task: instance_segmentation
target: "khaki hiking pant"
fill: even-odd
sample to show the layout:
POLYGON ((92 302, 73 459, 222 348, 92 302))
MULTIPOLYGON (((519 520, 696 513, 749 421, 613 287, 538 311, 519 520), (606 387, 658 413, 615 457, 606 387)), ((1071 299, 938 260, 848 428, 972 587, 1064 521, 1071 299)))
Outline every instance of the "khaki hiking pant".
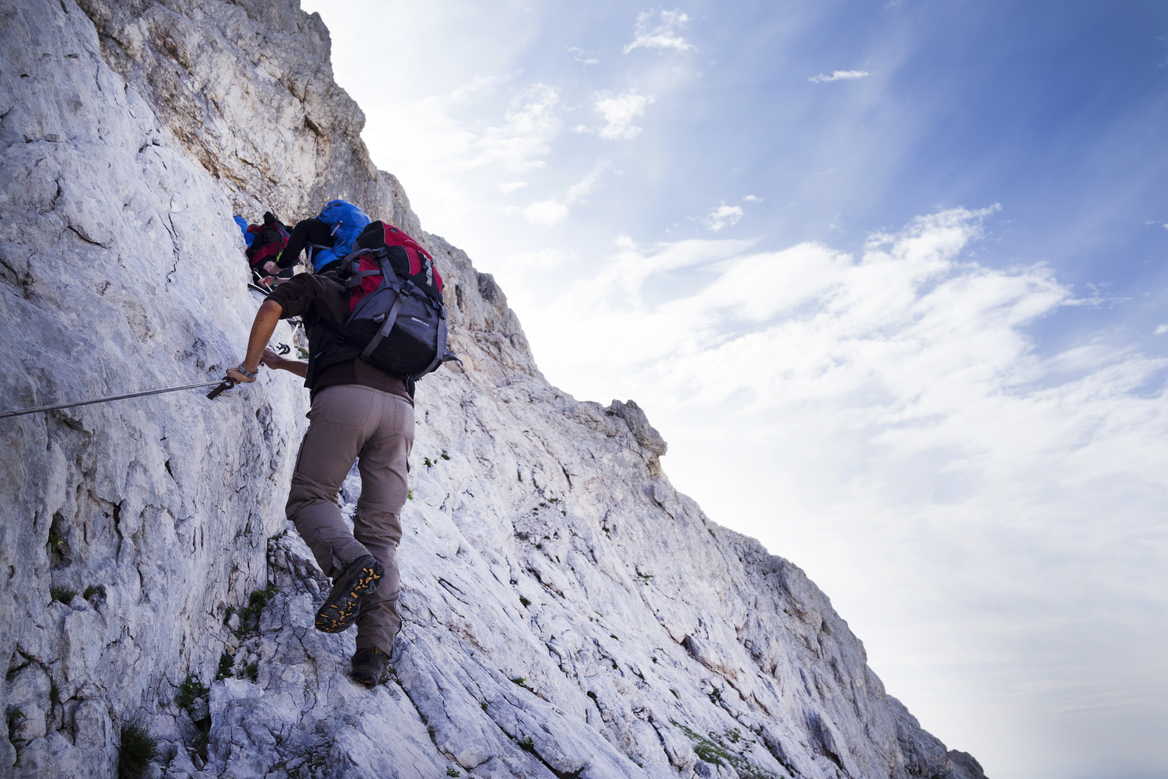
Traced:
POLYGON ((401 396, 360 385, 334 385, 317 392, 308 415, 310 423, 297 457, 286 512, 312 551, 321 570, 333 578, 359 557, 370 553, 384 565, 385 573, 376 592, 364 601, 357 622, 356 648, 377 648, 388 653, 401 623, 396 607, 400 580, 395 555, 401 536, 400 512, 407 498, 407 461, 414 437, 414 411, 411 404, 401 396), (358 462, 362 486, 352 532, 342 518, 336 496, 354 461, 358 462))

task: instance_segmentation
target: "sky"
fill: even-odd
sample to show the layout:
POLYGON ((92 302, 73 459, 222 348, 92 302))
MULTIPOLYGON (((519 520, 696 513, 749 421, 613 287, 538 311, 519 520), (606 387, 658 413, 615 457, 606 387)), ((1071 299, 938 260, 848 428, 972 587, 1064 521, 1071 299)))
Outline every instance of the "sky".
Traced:
POLYGON ((467 251, 478 270, 496 275, 548 380, 582 400, 635 399, 669 443, 665 473, 716 522, 752 536, 806 570, 861 639, 885 687, 950 747, 972 752, 994 779, 1148 779, 1168 776, 1168 159, 1168 3, 958 0, 694 2, 665 5, 505 0, 486 6, 461 1, 301 2, 331 28, 335 75, 367 114, 364 138, 377 165, 399 176, 424 227, 467 251))

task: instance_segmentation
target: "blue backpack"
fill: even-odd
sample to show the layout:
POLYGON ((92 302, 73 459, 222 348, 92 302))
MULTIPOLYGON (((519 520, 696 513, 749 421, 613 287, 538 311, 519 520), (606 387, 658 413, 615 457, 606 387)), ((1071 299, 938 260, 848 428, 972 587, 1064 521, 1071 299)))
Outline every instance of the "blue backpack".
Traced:
POLYGON ((331 227, 333 242, 332 246, 320 247, 310 247, 310 258, 315 272, 319 271, 324 267, 347 256, 353 251, 357 238, 372 220, 360 208, 347 201, 338 199, 327 202, 317 218, 321 222, 331 227))

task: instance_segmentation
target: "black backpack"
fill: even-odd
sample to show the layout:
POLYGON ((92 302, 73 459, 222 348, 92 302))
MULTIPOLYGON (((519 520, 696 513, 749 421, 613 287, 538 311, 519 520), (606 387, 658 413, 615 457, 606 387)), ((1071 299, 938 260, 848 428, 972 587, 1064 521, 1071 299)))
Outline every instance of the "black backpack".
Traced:
POLYGON ((361 248, 346 257, 342 275, 348 291, 349 316, 343 327, 343 341, 361 349, 360 358, 389 374, 415 380, 435 370, 444 362, 458 359, 449 349, 446 315, 441 293, 443 283, 431 256, 418 244, 395 227, 375 221, 367 227, 358 243, 361 248))

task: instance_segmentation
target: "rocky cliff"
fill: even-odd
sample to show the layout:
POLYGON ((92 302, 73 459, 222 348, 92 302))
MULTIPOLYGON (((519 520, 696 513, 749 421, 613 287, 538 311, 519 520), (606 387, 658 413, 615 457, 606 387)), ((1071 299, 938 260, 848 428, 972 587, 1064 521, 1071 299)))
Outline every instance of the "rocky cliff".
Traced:
MULTIPOLYGON (((661 473, 665 444, 634 403, 578 403, 543 380, 501 289, 444 239, 424 233, 396 179, 372 166, 361 140, 362 112, 332 80, 327 29, 288 0, 1 0, 0 5, 0 278, 2 406, 16 408, 214 379, 239 357, 257 300, 247 291, 234 212, 255 216, 267 207, 292 220, 341 195, 423 237, 445 272, 454 343, 466 369, 445 369, 422 382, 401 556, 405 626, 395 649, 393 680, 370 692, 345 677, 354 637, 313 632, 311 617, 325 582, 282 515, 282 503, 308 400, 298 382, 283 372, 209 402, 193 391, 1 420, 0 659, 3 663, 0 775, 107 776, 122 771, 171 776, 981 777, 977 762, 927 734, 867 667, 862 645, 800 569, 712 522, 661 473)), ((350 508, 360 485, 354 478, 342 494, 350 508)), ((282 324, 277 340, 296 337, 282 324)))

